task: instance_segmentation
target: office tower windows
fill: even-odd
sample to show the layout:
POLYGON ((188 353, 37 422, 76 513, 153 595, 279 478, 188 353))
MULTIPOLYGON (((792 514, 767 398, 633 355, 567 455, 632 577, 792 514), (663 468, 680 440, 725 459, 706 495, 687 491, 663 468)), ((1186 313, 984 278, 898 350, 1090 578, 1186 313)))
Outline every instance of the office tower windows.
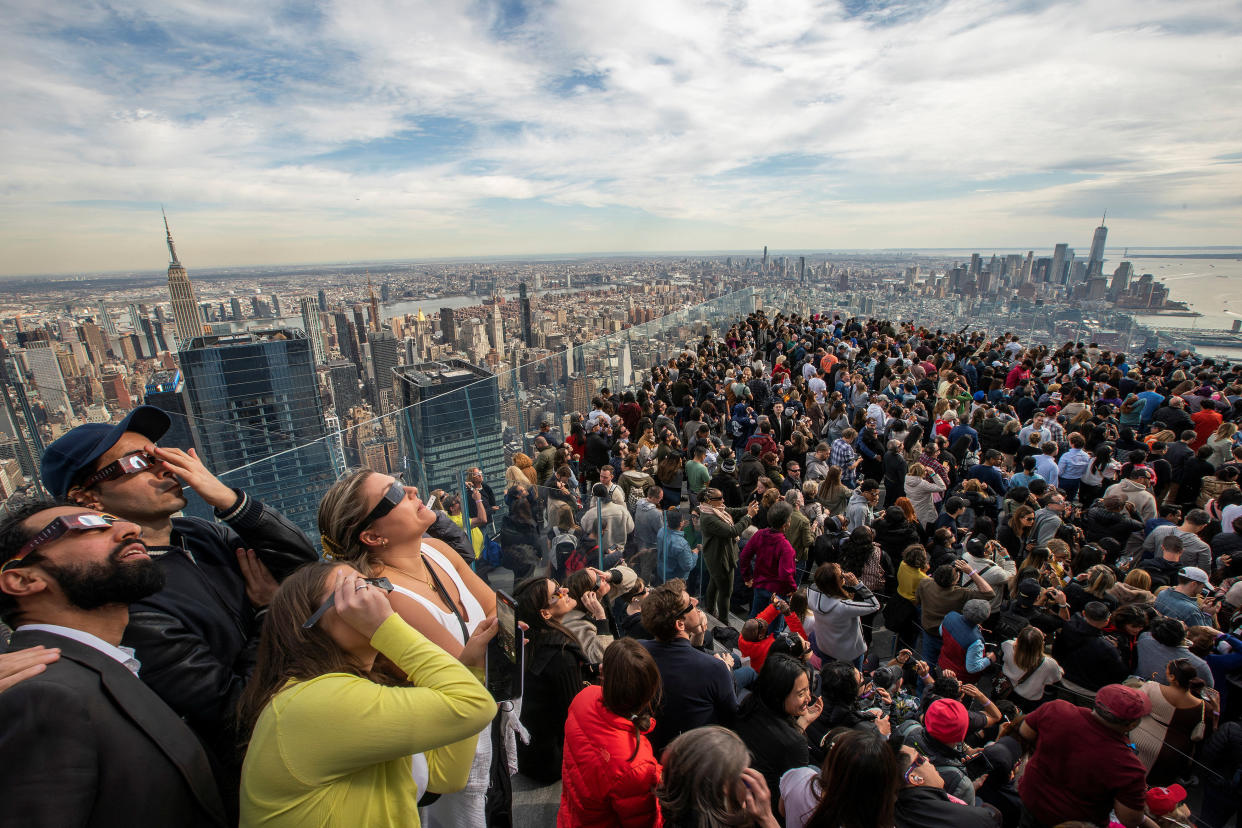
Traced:
POLYGON ((301 297, 299 303, 304 325, 304 329, 311 343, 312 350, 316 365, 324 364, 326 360, 320 316, 316 300, 311 297, 301 297))
POLYGON ((456 472, 477 465, 482 469, 485 479, 493 485, 504 479, 504 458, 498 381, 493 373, 458 359, 397 368, 402 411, 401 448, 408 471, 405 479, 425 492, 438 487, 452 489, 456 486, 456 472))
POLYGON ((393 403, 392 393, 394 380, 393 371, 398 365, 399 342, 389 329, 368 333, 371 364, 372 394, 372 405, 377 414, 386 413, 392 409, 393 403))
POLYGON ((317 537, 316 516, 319 498, 336 478, 317 383, 311 344, 303 332, 291 328, 226 335, 199 337, 181 351, 182 370, 193 426, 206 463, 226 484, 242 489, 283 513, 311 537, 317 537))

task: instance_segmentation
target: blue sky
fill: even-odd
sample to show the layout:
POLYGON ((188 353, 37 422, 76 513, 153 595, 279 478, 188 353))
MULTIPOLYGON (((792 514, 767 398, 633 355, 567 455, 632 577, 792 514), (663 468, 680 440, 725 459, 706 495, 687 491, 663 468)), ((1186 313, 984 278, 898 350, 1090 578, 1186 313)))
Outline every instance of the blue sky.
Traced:
POLYGON ((455 3, 130 0, 124 3, 50 1, 11 6, 0 40, 4 121, 0 126, 0 274, 162 267, 161 201, 189 267, 296 261, 634 250, 788 248, 1088 246, 1095 217, 1109 209, 1110 244, 1242 244, 1242 4, 1201 0, 931 0, 782 0, 628 0, 624 3, 482 0, 455 3))

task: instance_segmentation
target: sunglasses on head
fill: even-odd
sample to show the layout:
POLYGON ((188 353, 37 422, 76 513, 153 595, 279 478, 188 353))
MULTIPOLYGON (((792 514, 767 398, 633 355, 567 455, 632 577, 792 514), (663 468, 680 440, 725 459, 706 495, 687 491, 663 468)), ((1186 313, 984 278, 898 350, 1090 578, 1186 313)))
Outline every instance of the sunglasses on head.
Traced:
POLYGON ((139 452, 132 454, 126 455, 112 462, 85 478, 81 484, 81 488, 88 488, 96 484, 139 473, 153 466, 160 461, 156 458, 144 452, 139 452))
POLYGON ((121 519, 109 514, 81 513, 82 514, 60 516, 54 519, 39 531, 19 549, 17 554, 2 565, 0 571, 18 567, 24 559, 41 546, 48 544, 70 532, 84 532, 109 527, 121 519))
MULTIPOLYGON (((328 610, 334 606, 335 598, 335 589, 328 597, 302 625, 303 629, 312 629, 328 610)), ((386 592, 390 592, 394 589, 389 579, 381 577, 382 578, 369 578, 363 579, 364 582, 375 587, 382 589, 386 592)))
POLYGON ((359 525, 355 533, 357 537, 372 524, 389 513, 406 498, 406 490, 404 484, 400 479, 396 479, 375 506, 367 515, 359 525))

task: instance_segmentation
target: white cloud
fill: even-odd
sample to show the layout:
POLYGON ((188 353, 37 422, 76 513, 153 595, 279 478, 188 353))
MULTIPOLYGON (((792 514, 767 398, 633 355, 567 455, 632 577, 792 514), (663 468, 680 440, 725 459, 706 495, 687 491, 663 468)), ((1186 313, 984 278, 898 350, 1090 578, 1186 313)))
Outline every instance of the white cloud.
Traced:
POLYGON ((166 202, 212 246, 198 245, 203 265, 286 255, 262 239, 302 231, 325 257, 467 253, 632 247, 735 247, 750 240, 806 247, 1043 244, 1088 233, 1081 216, 1110 206, 1115 231, 1141 243, 1237 243, 1242 165, 1214 160, 1241 150, 1242 114, 1233 103, 1242 73, 1242 7, 1210 1, 1088 0, 1077 3, 1000 3, 978 0, 892 5, 867 17, 848 17, 837 2, 566 2, 532 5, 514 27, 489 6, 342 0, 297 17, 277 3, 139 2, 120 7, 51 3, 19 11, 0 38, 0 68, 11 81, 0 94, 7 116, 1 130, 5 272, 143 265, 150 221, 108 205, 166 202), (62 243, 69 236, 92 238, 92 248, 62 243), (428 234, 397 232, 417 222, 428 234))

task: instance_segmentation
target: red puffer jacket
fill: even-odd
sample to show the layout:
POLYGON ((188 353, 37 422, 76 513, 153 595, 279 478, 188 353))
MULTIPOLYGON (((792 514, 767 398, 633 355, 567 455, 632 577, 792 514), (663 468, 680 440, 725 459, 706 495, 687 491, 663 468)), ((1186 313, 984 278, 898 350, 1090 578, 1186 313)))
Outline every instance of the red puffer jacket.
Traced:
POLYGON ((608 711, 603 702, 601 686, 593 685, 583 689, 571 703, 566 723, 563 759, 563 790, 557 822, 558 828, 648 828, 661 825, 661 818, 653 791, 660 779, 661 768, 647 739, 639 736, 638 752, 631 761, 635 745, 632 721, 608 711))

